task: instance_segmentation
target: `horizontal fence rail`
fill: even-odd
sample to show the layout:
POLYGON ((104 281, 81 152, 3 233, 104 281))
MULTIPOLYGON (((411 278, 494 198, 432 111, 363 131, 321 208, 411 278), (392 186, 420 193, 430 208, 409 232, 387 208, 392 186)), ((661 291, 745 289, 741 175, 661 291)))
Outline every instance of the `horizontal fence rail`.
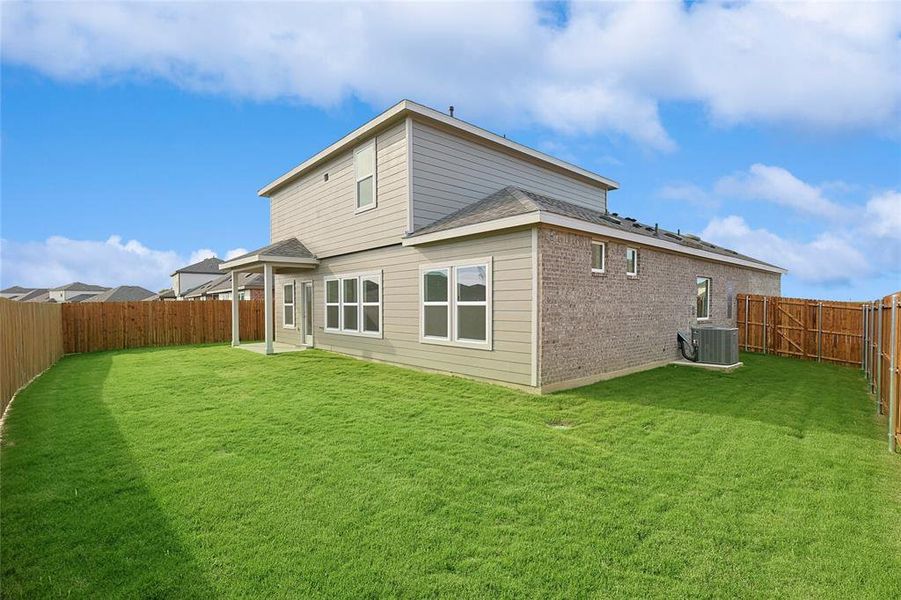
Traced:
POLYGON ((15 393, 35 377, 55 363, 64 353, 61 320, 61 306, 53 304, 22 303, 0 298, 0 413, 4 412, 15 393))
MULTIPOLYGON (((62 334, 66 353, 89 352, 103 350, 222 342, 231 341, 231 301, 207 301, 74 303, 62 305, 62 334)), ((264 330, 263 320, 264 304, 260 299, 239 301, 240 340, 259 340, 263 338, 264 330)))
POLYGON ((741 294, 737 296, 737 325, 739 332, 739 344, 742 350, 859 367, 866 373, 871 392, 875 394, 879 413, 887 415, 889 444, 891 450, 901 443, 901 408, 898 397, 901 386, 901 292, 872 302, 843 302, 808 299, 775 297, 741 294))

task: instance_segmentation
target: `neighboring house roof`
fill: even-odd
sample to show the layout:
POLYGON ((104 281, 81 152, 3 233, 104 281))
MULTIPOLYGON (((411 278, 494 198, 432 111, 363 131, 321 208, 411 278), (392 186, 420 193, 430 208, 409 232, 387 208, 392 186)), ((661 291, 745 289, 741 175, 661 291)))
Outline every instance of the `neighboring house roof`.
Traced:
POLYGON ((223 261, 216 257, 210 257, 177 270, 171 275, 173 276, 179 273, 220 274, 219 266, 223 261))
POLYGON ((175 299, 176 297, 173 290, 170 288, 166 288, 153 295, 143 300, 148 301, 155 301, 169 299, 175 299))
POLYGON ((612 180, 577 166, 528 147, 466 122, 409 100, 402 100, 376 117, 257 191, 260 196, 268 196, 281 187, 296 179, 339 152, 347 150, 356 144, 363 138, 409 116, 438 123, 477 138, 482 142, 525 157, 532 161, 537 161, 556 170, 565 172, 580 179, 590 181, 607 189, 618 189, 619 184, 612 180))
POLYGON ((704 241, 696 236, 676 233, 638 222, 634 219, 590 209, 514 187, 508 186, 475 203, 420 228, 405 237, 404 245, 413 245, 523 225, 542 222, 673 250, 718 260, 780 272, 786 272, 782 268, 704 241))
POLYGON ((15 299, 16 301, 23 302, 49 302, 49 289, 35 289, 15 299))
POLYGON ((318 265, 318 260, 313 253, 309 251, 303 243, 297 238, 288 238, 252 251, 224 262, 220 265, 220 269, 224 270, 240 268, 246 268, 264 263, 295 263, 301 265, 318 265))
POLYGON ((40 302, 40 300, 36 300, 34 299, 40 296, 45 296, 50 297, 49 290, 45 288, 36 288, 27 293, 20 296, 16 298, 16 302, 40 302))
POLYGON ((227 280, 230 280, 230 274, 224 274, 226 275, 221 275, 211 280, 193 288, 184 293, 182 297, 191 298, 200 297, 209 291, 214 286, 222 283, 227 280))
POLYGON ((117 302, 140 301, 154 295, 154 293, 140 286, 119 286, 105 292, 95 295, 85 301, 90 302, 117 302))
POLYGON ((85 301, 93 297, 93 294, 78 294, 68 299, 67 302, 72 303, 77 303, 85 301))
POLYGON ((36 288, 26 288, 19 286, 12 286, 7 288, 0 291, 0 293, 5 294, 22 294, 33 291, 36 288))
MULTIPOLYGON (((228 273, 214 279, 191 290, 185 294, 185 298, 191 298, 200 297, 209 294, 213 294, 226 293, 231 291, 231 274, 228 273)), ((238 290, 256 288, 263 289, 263 275, 259 273, 238 273, 238 290)))
POLYGON ((81 291, 79 292, 105 291, 111 288, 102 286, 87 284, 76 281, 66 285, 53 288, 50 288, 50 291, 81 291))

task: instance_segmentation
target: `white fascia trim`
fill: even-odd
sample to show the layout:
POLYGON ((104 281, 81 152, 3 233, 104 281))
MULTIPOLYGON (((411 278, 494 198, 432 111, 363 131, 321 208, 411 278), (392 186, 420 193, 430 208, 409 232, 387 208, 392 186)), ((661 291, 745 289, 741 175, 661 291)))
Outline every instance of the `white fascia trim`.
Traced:
POLYGON ((731 264, 762 271, 784 274, 788 271, 779 267, 766 265, 737 257, 731 257, 699 249, 689 248, 676 243, 624 231, 615 228, 554 214, 535 211, 524 214, 422 235, 402 240, 403 246, 412 246, 472 235, 476 235, 519 226, 540 223, 594 234, 643 246, 660 248, 676 253, 693 256, 716 262, 731 264))
POLYGON ((615 181, 505 138, 456 118, 449 116, 430 108, 408 100, 403 100, 353 131, 262 188, 257 192, 259 196, 268 196, 276 189, 333 154, 347 148, 374 130, 383 126, 400 115, 414 114, 435 121, 543 162, 547 163, 601 184, 610 189, 619 189, 619 184, 615 181))
POLYGON ((275 263, 297 265, 303 266, 308 265, 312 267, 319 264, 318 259, 257 254, 224 262, 219 265, 220 270, 224 271, 228 271, 256 264, 275 263))

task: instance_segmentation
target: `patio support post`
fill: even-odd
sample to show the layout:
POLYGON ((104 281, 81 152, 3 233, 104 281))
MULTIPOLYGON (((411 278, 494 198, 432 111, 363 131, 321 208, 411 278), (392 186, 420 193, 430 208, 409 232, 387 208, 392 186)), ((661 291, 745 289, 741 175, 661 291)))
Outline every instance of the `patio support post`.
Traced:
POLYGON ((231 344, 234 348, 240 345, 239 334, 239 312, 238 289, 238 273, 235 271, 231 271, 231 290, 232 344, 231 344))
POLYGON ((269 355, 273 353, 273 270, 271 264, 264 264, 263 268, 264 278, 264 299, 265 307, 264 311, 265 319, 265 354, 269 355))
POLYGON ((890 345, 891 349, 890 358, 890 379, 889 390, 888 425, 889 451, 894 453, 895 449, 895 433, 894 431, 896 418, 898 399, 897 379, 898 357, 898 321, 897 319, 898 297, 897 293, 891 296, 891 322, 890 345))

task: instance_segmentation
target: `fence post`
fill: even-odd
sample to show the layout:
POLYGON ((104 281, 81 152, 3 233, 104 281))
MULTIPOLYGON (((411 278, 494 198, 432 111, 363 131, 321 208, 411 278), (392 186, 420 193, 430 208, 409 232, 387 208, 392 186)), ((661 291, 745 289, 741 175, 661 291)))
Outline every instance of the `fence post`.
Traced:
POLYGON ((897 354, 898 341, 897 336, 898 323, 897 318, 898 297, 896 293, 891 296, 891 331, 890 380, 889 395, 888 426, 889 450, 894 453, 895 449, 895 431, 894 433, 898 398, 897 381, 898 377, 896 372, 898 359, 897 354))
POLYGON ((745 351, 748 351, 749 347, 749 297, 746 293, 745 300, 745 351))
POLYGON ((876 327, 876 334, 877 338, 876 347, 876 367, 875 390, 877 405, 877 412, 878 414, 881 402, 882 388, 882 360, 883 328, 882 309, 883 311, 883 300, 880 298, 877 312, 876 327))
POLYGON ((768 297, 764 296, 763 301, 763 353, 767 355, 767 298, 768 297))
POLYGON ((821 362, 822 354, 822 310, 823 306, 822 302, 818 302, 817 319, 817 362, 821 362))
POLYGON ((867 330, 866 305, 861 305, 862 317, 861 342, 861 365, 862 371, 863 369, 866 375, 866 337, 867 330))

